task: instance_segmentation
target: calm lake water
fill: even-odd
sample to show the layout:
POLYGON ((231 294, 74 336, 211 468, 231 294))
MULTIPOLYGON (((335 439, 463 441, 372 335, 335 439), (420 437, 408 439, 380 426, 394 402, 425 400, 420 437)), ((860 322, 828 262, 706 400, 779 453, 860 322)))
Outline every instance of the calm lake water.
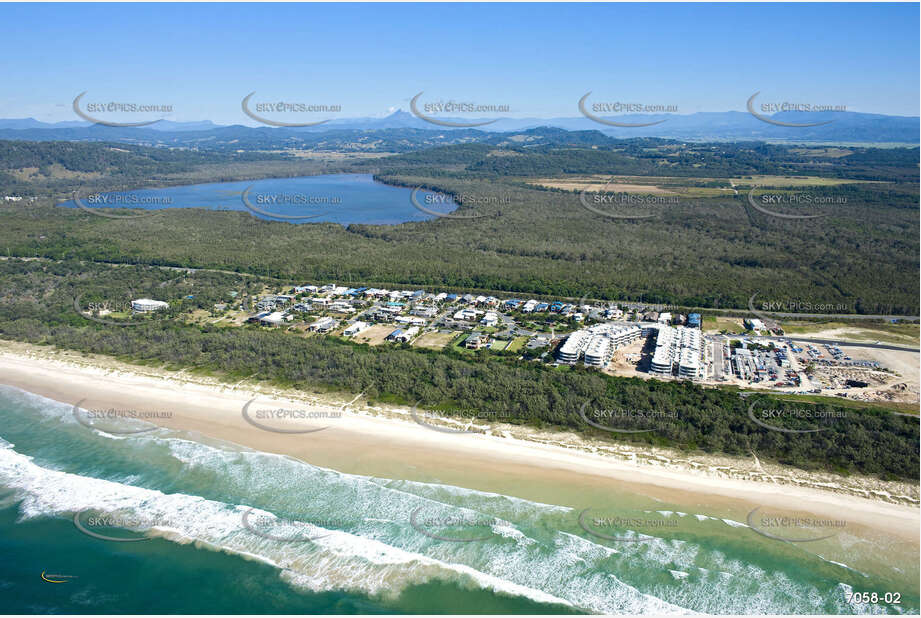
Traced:
MULTIPOLYGON (((294 223, 332 222, 346 225, 354 223, 375 224, 392 224, 429 220, 435 217, 415 207, 411 201, 412 189, 391 186, 375 181, 370 174, 337 174, 304 177, 190 185, 157 189, 82 195, 78 194, 82 206, 92 210, 131 209, 158 210, 168 208, 199 208, 246 211, 259 218, 294 223)), ((426 209, 447 213, 457 207, 453 201, 441 202, 433 192, 419 190, 415 200, 426 209)), ((65 207, 78 208, 72 199, 60 205, 65 207)))

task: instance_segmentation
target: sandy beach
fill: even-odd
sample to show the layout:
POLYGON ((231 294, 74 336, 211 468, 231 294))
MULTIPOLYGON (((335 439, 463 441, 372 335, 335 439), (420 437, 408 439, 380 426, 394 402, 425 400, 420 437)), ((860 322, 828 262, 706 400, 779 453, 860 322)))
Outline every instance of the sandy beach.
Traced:
MULTIPOLYGON (((761 505, 824 517, 846 517, 851 526, 894 536, 917 548, 921 523, 916 486, 862 479, 863 485, 878 483, 879 490, 862 497, 843 490, 834 477, 806 482, 767 482, 733 477, 729 466, 679 466, 661 456, 638 458, 635 447, 620 453, 564 445, 570 434, 530 434, 525 440, 499 429, 485 433, 457 433, 418 412, 415 423, 409 410, 376 408, 366 405, 360 395, 341 400, 324 394, 281 391, 249 382, 222 384, 213 379, 119 363, 113 360, 16 343, 0 342, 0 382, 68 404, 80 404, 80 411, 104 409, 161 414, 148 420, 169 428, 188 431, 263 451, 289 455, 313 464, 355 474, 443 483, 537 500, 577 503, 592 492, 614 489, 665 502, 719 510, 739 516, 761 505), (323 418, 270 418, 265 411, 294 411, 323 418), (242 411, 249 401, 247 421, 242 411)), ((777 473, 765 472, 755 457, 753 465, 763 471, 759 478, 779 478, 777 473)), ((796 481, 797 471, 785 468, 781 472, 796 481)))

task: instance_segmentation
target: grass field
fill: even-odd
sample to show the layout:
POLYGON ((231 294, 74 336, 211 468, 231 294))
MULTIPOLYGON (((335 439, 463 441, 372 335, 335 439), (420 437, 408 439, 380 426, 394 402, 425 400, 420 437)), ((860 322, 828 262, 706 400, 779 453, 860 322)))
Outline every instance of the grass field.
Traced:
POLYGON ((758 175, 728 178, 702 177, 634 176, 611 176, 594 174, 596 175, 579 175, 531 180, 524 179, 526 183, 532 186, 580 191, 584 190, 668 195, 687 193, 688 188, 698 191, 706 189, 701 195, 724 195, 731 190, 730 183, 749 186, 753 185, 784 188, 827 186, 833 186, 847 184, 867 184, 875 181, 803 176, 758 175), (725 187, 707 187, 702 185, 715 183, 725 184, 725 187))
POLYGON ((784 322, 782 324, 785 334, 802 336, 813 335, 819 338, 832 338, 848 340, 873 342, 878 341, 889 343, 911 345, 921 345, 921 327, 917 324, 908 323, 869 325, 856 325, 843 322, 826 322, 822 323, 808 322, 784 322))
POLYGON ((743 320, 740 318, 733 318, 713 316, 704 316, 702 320, 702 330, 705 332, 712 332, 716 333, 725 330, 733 332, 740 332, 744 330, 743 320))
POLYGON ((511 342, 506 350, 513 352, 519 351, 528 341, 528 337, 517 337, 511 342))
POLYGON ((876 182, 874 181, 829 178, 810 176, 801 176, 753 175, 755 176, 740 177, 728 179, 737 184, 750 185, 755 184, 760 186, 781 187, 831 186, 847 184, 866 184, 876 182))
POLYGON ((498 352, 503 351, 506 349, 510 342, 506 340, 493 340, 489 345, 490 350, 498 352))
POLYGON ((420 347, 430 349, 439 350, 450 344, 452 340, 460 334, 460 330, 448 333, 434 332, 428 333, 424 333, 413 342, 413 347, 420 347))

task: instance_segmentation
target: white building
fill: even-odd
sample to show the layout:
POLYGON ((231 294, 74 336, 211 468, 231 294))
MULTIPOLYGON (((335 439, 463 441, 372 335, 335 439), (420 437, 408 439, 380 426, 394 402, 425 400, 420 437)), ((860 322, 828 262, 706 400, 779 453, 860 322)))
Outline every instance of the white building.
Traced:
POLYGON ((675 375, 676 365, 678 377, 688 379, 698 379, 702 376, 701 359, 703 350, 702 339, 699 329, 693 328, 687 328, 682 326, 674 327, 660 324, 656 340, 656 350, 653 356, 650 369, 652 373, 665 376, 675 375))
POLYGON ((622 324, 604 323, 593 326, 587 330, 592 333, 604 335, 611 340, 614 349, 624 346, 638 339, 643 335, 643 331, 639 326, 632 324, 622 324))
POLYGON ((348 303, 344 301, 337 301, 330 304, 329 310, 338 313, 342 313, 346 314, 355 312, 357 310, 348 303))
POLYGON ((557 357, 560 362, 570 364, 574 364, 580 359, 592 336, 590 332, 586 330, 579 330, 570 334, 565 342, 558 351, 557 357))
POLYGON ((392 340, 395 341, 405 343, 409 342, 419 331, 419 327, 414 326, 407 329, 403 330, 397 334, 392 336, 392 340))
POLYGON ((162 301, 154 300, 147 298, 143 298, 131 301, 132 310, 140 313, 157 311, 167 309, 169 308, 169 303, 162 301))
POLYGON ((338 323, 338 321, 329 317, 325 317, 317 320, 308 326, 309 330, 324 333, 334 328, 338 323))
POLYGON ((293 317, 282 312, 273 312, 268 315, 264 316, 259 319, 260 323, 271 326, 277 326, 281 324, 285 321, 290 321, 293 317))
POLYGON ((343 331, 343 335, 347 337, 353 336, 361 332, 369 327, 369 324, 362 321, 357 321, 349 326, 343 331))
POLYGON ((557 358, 561 363, 574 364, 582 357, 586 366, 599 367, 605 367, 610 361, 615 350, 640 338, 644 332, 637 325, 623 324, 603 323, 572 333, 558 351, 557 358))
POLYGON ((497 325, 499 320, 498 316, 495 312, 487 311, 483 318, 480 321, 481 324, 488 327, 492 327, 497 325))
POLYGON ((482 311, 478 311, 471 309, 463 309, 456 312, 453 316, 455 320, 475 320, 478 314, 482 313, 482 311))
POLYGON ((689 379, 698 379, 701 375, 701 368, 699 352, 688 348, 682 348, 680 355, 678 369, 678 373, 679 377, 689 379))
POLYGON ((522 306, 521 311, 525 313, 529 313, 533 312, 539 303, 535 300, 531 299, 533 300, 529 300, 522 306))
POLYGON ((663 375, 672 375, 676 344, 676 338, 674 329, 666 326, 661 326, 658 330, 656 337, 656 348, 651 363, 651 373, 663 375))
POLYGON ((437 308, 433 306, 417 306, 413 308, 412 313, 418 316, 430 318, 435 316, 438 312, 437 308))
POLYGON ((609 363, 613 355, 614 347, 610 338, 604 335, 593 335, 584 350, 584 363, 588 366, 599 367, 603 368, 609 363))

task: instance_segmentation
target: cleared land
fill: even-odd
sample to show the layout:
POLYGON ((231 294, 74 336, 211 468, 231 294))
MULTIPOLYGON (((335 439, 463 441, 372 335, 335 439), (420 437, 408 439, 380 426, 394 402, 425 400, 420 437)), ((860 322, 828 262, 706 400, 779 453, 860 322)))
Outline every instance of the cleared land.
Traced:
POLYGON ((602 191, 670 195, 675 193, 653 184, 644 184, 630 183, 608 177, 597 176, 560 179, 541 179, 528 183, 533 186, 566 190, 577 190, 602 191))
POLYGON ((701 198, 733 195, 737 185, 779 188, 825 187, 849 184, 866 184, 874 181, 842 179, 807 176, 757 175, 731 178, 699 177, 635 176, 611 176, 595 174, 528 180, 527 184, 537 187, 571 191, 580 191, 659 195, 672 195, 701 198))
POLYGON ((739 177, 728 179, 738 184, 756 184, 761 186, 782 187, 827 186, 832 186, 848 184, 870 184, 877 181, 859 180, 805 176, 752 175, 752 176, 739 177))
POLYGON ((887 343, 911 345, 919 345, 921 341, 921 327, 917 324, 895 324, 865 325, 856 326, 852 324, 837 322, 814 323, 810 322, 783 322, 782 326, 786 334, 847 341, 864 342, 871 342, 879 341, 887 343))
POLYGON ((439 350, 450 344, 453 339, 459 335, 461 331, 455 331, 447 333, 437 332, 424 333, 413 342, 413 347, 420 347, 430 349, 439 350))
POLYGON ((528 337, 517 337, 508 345, 507 351, 518 351, 528 342, 528 337))
POLYGON ((718 333, 723 330, 727 330, 733 332, 738 332, 744 330, 743 318, 726 317, 704 316, 702 322, 702 330, 706 333, 718 333))
POLYGON ((378 324, 368 328, 354 336, 353 340, 359 343, 366 343, 372 345, 379 345, 383 343, 388 335, 396 329, 396 326, 384 324, 378 324))

